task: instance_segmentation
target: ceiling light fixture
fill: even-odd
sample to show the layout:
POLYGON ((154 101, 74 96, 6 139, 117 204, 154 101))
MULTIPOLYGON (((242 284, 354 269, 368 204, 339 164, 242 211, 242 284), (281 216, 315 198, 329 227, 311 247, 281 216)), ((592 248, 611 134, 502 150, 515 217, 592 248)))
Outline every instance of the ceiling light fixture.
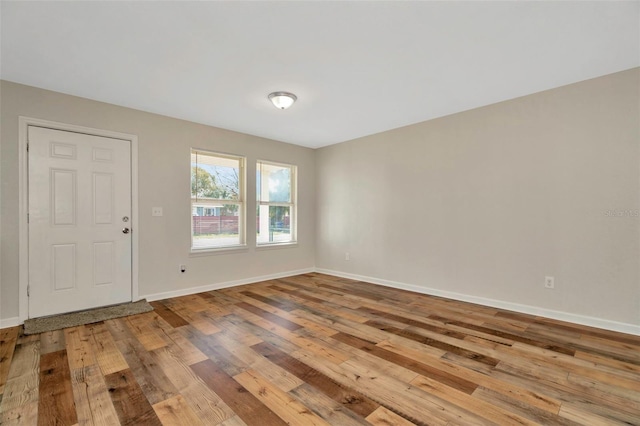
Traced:
POLYGON ((288 92, 278 91, 279 92, 274 92, 268 95, 268 97, 276 108, 281 109, 286 109, 292 106, 297 99, 296 95, 288 92))

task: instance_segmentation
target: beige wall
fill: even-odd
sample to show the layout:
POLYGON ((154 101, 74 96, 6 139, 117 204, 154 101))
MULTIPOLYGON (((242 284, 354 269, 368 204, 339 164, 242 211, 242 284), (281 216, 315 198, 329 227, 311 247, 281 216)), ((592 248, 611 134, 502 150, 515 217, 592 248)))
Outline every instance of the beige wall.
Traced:
POLYGON ((316 267, 428 288, 631 324, 640 326, 639 231, 639 175, 640 70, 635 69, 323 148, 317 151, 317 228, 316 267), (543 288, 544 276, 555 276, 555 291, 543 288), (608 217, 608 210, 622 212, 622 217, 608 217), (350 252, 351 261, 345 261, 345 252, 350 252))
POLYGON ((0 319, 18 317, 18 115, 138 135, 139 144, 139 288, 141 296, 309 268, 314 267, 315 221, 315 164, 314 151, 310 149, 139 111, 3 81, 1 85, 1 181, 2 233, 1 252, 0 319), (298 165, 299 202, 298 247, 255 251, 255 225, 248 219, 248 248, 247 252, 196 257, 189 257, 190 239, 189 156, 191 147, 244 155, 247 159, 247 212, 255 210, 255 160, 262 159, 298 165), (152 206, 163 206, 164 217, 151 217, 152 206), (178 264, 186 264, 189 270, 184 275, 178 272, 178 264))
MULTIPOLYGON (((314 150, 7 82, 1 83, 1 231, 0 320, 18 316, 18 183, 18 115, 134 134, 139 136, 140 294, 152 294, 314 267, 415 286, 430 291, 443 291, 640 326, 640 225, 635 213, 640 209, 640 69, 635 69, 320 149, 314 150), (190 146, 246 155, 251 177, 257 158, 292 163, 299 165, 299 247, 199 257, 189 257, 189 178, 187 165, 190 146), (543 289, 544 275, 556 276, 556 290, 543 289), (164 206, 164 218, 151 218, 151 206, 164 206), (188 264, 187 275, 177 273, 179 263, 188 264)), ((254 179, 248 178, 248 211, 254 210, 254 179)))

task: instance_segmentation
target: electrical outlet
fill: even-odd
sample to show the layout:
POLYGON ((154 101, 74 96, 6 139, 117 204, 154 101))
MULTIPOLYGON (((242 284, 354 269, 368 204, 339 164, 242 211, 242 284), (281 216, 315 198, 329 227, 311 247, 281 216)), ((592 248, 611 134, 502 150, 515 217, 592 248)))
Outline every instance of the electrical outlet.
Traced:
POLYGON ((186 265, 182 264, 180 266, 179 264, 179 269, 181 273, 187 272, 186 271, 186 265))
POLYGON ((554 278, 555 277, 547 276, 546 275, 544 284, 545 288, 550 289, 554 289, 555 285, 554 278))
POLYGON ((345 259, 346 261, 350 261, 350 254, 351 253, 347 252, 345 254, 345 259))
POLYGON ((163 216, 163 208, 161 207, 152 207, 152 216, 156 217, 160 217, 163 216))

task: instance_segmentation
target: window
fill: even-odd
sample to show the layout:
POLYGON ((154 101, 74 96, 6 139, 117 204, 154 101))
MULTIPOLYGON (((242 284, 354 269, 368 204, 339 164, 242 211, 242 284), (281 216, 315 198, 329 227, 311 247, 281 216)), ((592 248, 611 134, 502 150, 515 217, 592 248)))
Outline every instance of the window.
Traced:
POLYGON ((295 219, 296 215, 296 166, 271 163, 258 160, 256 176, 257 180, 256 186, 257 202, 257 241, 258 245, 296 242, 296 237, 295 233, 296 227, 295 219))
POLYGON ((191 154, 191 189, 192 251, 240 246, 245 244, 244 167, 244 158, 192 149, 191 154))

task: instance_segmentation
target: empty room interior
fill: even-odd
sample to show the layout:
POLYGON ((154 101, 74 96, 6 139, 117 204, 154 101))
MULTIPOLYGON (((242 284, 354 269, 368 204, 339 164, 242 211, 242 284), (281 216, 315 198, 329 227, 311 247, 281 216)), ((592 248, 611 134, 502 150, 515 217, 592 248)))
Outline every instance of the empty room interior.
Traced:
POLYGON ((0 3, 0 425, 640 425, 640 1, 460 1, 299 1, 98 1, 94 2, 4 1, 0 3))

